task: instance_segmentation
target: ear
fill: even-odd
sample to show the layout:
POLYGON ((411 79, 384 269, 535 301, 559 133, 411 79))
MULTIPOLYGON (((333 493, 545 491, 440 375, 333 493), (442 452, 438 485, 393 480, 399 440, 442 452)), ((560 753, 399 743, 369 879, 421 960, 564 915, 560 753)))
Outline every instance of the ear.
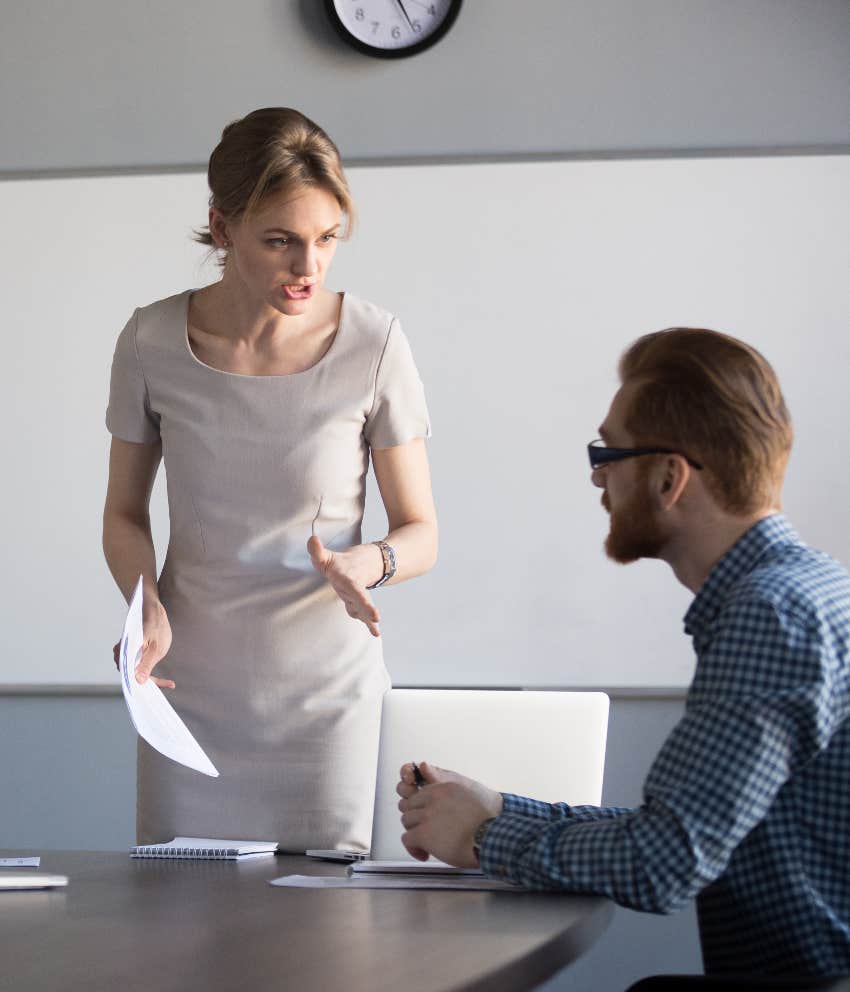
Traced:
POLYGON ((209 210, 209 227, 210 233, 216 246, 221 249, 229 246, 230 240, 230 235, 228 229, 228 225, 223 214, 217 208, 211 207, 209 210))
POLYGON ((678 504, 690 479, 692 469, 684 457, 677 454, 670 454, 659 460, 650 475, 651 485, 651 492, 659 508, 664 511, 668 511, 678 504))

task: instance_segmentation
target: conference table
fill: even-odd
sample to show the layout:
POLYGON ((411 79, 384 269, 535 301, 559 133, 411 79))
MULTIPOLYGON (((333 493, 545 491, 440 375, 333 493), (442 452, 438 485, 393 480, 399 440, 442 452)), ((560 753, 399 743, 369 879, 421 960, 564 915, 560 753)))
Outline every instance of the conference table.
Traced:
POLYGON ((400 988, 408 992, 495 992, 531 989, 579 956, 606 929, 614 905, 604 898, 543 893, 478 891, 294 889, 270 886, 267 881, 286 874, 346 875, 346 866, 297 856, 279 855, 240 861, 133 859, 121 852, 3 851, 0 856, 13 858, 41 853, 40 872, 69 875, 67 889, 0 891, 0 989, 21 992, 99 992, 192 992, 196 990, 297 990, 301 992, 375 992, 400 988))

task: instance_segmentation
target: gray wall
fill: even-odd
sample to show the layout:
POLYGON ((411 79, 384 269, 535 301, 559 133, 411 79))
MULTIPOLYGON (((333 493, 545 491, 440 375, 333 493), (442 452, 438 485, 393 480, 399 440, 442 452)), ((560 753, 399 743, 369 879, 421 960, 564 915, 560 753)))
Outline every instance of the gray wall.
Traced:
POLYGON ((225 122, 259 106, 286 104, 300 108, 326 126, 348 158, 399 156, 762 148, 842 145, 850 141, 850 3, 838 0, 468 0, 453 30, 436 48, 399 64, 370 59, 342 46, 325 22, 320 0, 147 0, 140 4, 108 0, 12 0, 4 5, 0 53, 0 119, 3 123, 0 170, 157 166, 204 163, 225 122))
MULTIPOLYGON (((0 52, 0 171, 26 175, 41 171, 158 168, 204 162, 224 123, 260 105, 298 106, 327 127, 348 159, 382 160, 390 157, 537 154, 638 154, 661 151, 845 148, 850 147, 850 5, 844 0, 530 0, 468 0, 452 34, 430 52, 400 64, 372 61, 340 47, 324 23, 317 0, 180 0, 151 0, 133 5, 112 0, 13 0, 4 5, 0 52)), ((117 698, 1 697, 0 846, 123 848, 133 836, 133 739, 117 698)), ((546 988, 615 990, 649 971, 699 967, 693 911, 670 918, 639 917, 621 910, 605 938, 574 968, 546 988)), ((633 699, 614 703, 605 801, 632 803, 651 755, 679 712, 680 703, 633 699)))

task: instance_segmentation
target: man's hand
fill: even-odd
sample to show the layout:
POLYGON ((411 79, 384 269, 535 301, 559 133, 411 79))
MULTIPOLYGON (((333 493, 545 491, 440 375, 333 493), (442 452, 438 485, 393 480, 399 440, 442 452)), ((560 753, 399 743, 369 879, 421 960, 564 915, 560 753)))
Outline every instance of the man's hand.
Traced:
POLYGON ((366 588, 380 579, 383 573, 383 557, 379 548, 371 544, 354 546, 345 551, 334 552, 326 548, 318 537, 313 536, 308 540, 307 547, 314 568, 324 576, 342 601, 350 617, 362 621, 376 638, 380 636, 379 626, 380 616, 366 588))
POLYGON ((402 814, 401 820, 406 831, 402 836, 403 845, 414 858, 425 861, 430 854, 438 859, 459 867, 478 867, 478 862, 472 847, 475 830, 484 820, 501 815, 504 801, 500 793, 458 773, 421 762, 418 766, 426 785, 416 787, 412 763, 402 767, 396 790, 401 797, 398 807, 402 814))

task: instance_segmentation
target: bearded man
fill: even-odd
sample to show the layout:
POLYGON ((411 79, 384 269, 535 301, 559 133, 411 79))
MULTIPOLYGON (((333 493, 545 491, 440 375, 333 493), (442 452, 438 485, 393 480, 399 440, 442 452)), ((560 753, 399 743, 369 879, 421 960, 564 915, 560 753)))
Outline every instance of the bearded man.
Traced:
POLYGON ((850 875, 846 863, 850 821, 850 576, 842 565, 803 544, 781 512, 781 489, 792 440, 791 422, 776 375, 761 354, 741 341, 706 329, 676 328, 640 337, 620 359, 621 386, 589 451, 592 477, 611 520, 605 551, 618 562, 660 558, 695 596, 684 620, 697 657, 683 717, 663 745, 645 780, 642 805, 634 809, 551 804, 498 792, 446 769, 420 764, 424 784, 417 786, 412 765, 403 766, 398 787, 405 845, 414 858, 434 857, 534 888, 602 894, 631 909, 666 914, 696 897, 705 974, 738 977, 746 988, 793 987, 797 978, 850 973, 850 875))

